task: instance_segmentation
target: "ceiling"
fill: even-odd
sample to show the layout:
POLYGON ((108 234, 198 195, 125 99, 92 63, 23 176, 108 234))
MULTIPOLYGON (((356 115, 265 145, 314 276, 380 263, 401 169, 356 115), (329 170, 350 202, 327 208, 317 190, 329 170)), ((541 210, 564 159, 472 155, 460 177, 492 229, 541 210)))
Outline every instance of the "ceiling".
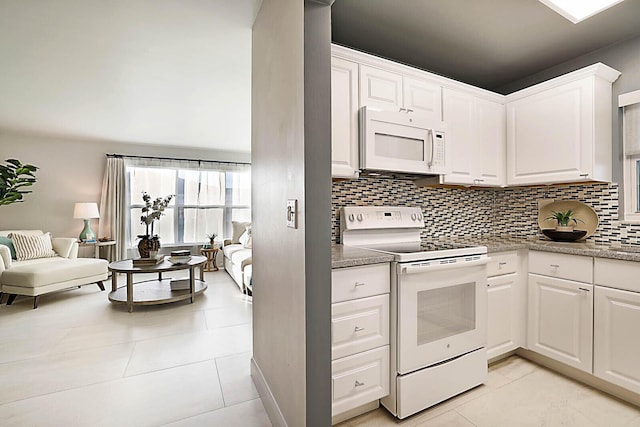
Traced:
POLYGON ((627 0, 578 24, 572 23, 537 0, 336 0, 332 7, 332 37, 334 42, 439 74, 476 86, 501 93, 501 87, 590 52, 640 35, 640 0, 627 0))
POLYGON ((39 0, 1 0, 0 8, 0 129, 84 139, 175 145, 250 152, 251 104, 251 28, 262 0, 191 0, 169 1, 139 0, 65 0, 44 2, 39 0))

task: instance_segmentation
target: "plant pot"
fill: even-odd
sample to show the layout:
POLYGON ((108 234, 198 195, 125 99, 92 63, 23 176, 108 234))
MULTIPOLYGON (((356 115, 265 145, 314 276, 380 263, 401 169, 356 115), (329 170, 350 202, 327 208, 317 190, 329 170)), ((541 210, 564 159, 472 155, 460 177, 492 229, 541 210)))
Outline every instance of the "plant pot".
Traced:
POLYGON ((150 258, 156 256, 160 247, 160 243, 158 235, 152 237, 148 235, 139 235, 140 240, 138 243, 138 248, 139 254, 141 258, 150 258))

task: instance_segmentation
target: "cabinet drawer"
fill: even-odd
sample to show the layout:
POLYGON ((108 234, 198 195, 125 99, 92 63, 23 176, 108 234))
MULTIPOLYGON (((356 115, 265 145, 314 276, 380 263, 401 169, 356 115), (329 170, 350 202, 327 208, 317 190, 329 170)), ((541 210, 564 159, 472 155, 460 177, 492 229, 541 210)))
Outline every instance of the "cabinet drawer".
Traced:
POLYGON ((389 293, 377 296, 338 303, 332 305, 332 359, 336 359, 389 344, 389 293))
POLYGON ((640 263, 632 261, 627 261, 599 258, 595 258, 594 263, 594 284, 635 292, 640 292, 640 281, 637 280, 640 276, 640 263))
POLYGON ((379 348, 336 360, 332 362, 332 417, 356 407, 376 400, 389 394, 389 346, 384 346, 379 348))
POLYGON ((335 269, 332 270, 332 303, 351 300, 360 298, 389 293, 390 289, 390 268, 388 263, 335 269))
POLYGON ((548 252, 531 251, 529 255, 529 272, 542 275, 588 283, 593 283, 593 261, 591 257, 564 254, 548 252))
POLYGON ((487 268, 487 273, 488 277, 496 276, 501 275, 513 273, 517 272, 518 266, 518 256, 516 252, 511 252, 507 253, 501 253, 491 254, 489 262, 487 268))

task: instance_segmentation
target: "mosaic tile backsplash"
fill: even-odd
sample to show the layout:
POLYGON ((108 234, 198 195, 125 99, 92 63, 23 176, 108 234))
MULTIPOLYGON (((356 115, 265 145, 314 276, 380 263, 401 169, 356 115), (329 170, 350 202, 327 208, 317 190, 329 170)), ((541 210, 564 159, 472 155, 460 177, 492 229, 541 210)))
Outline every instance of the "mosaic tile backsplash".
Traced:
POLYGON ((343 206, 392 205, 422 207, 426 227, 422 233, 423 237, 439 238, 484 235, 488 236, 543 237, 537 223, 538 199, 577 200, 593 208, 599 217, 599 225, 596 231, 587 241, 603 244, 640 244, 640 225, 618 223, 618 185, 614 183, 577 184, 499 189, 467 189, 418 187, 410 180, 387 177, 365 176, 358 179, 333 182, 332 190, 332 241, 339 243, 339 208, 343 206))

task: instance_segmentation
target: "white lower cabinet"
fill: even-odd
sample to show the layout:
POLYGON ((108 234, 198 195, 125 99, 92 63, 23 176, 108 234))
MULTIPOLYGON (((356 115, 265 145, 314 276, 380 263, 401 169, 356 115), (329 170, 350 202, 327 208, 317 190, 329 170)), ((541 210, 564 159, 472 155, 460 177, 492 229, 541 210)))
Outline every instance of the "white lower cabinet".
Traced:
POLYGON ((389 345, 339 359, 332 362, 332 416, 336 415, 378 399, 389 394, 389 345))
POLYGON ((488 290, 487 349, 487 358, 491 359, 516 349, 525 345, 526 327, 526 287, 520 271, 520 265, 521 259, 516 251, 501 253, 491 254, 488 266, 488 278, 487 282, 488 290))
POLYGON ((640 286, 637 279, 640 274, 640 263, 634 262, 604 259, 595 259, 594 334, 594 375, 605 380, 625 388, 635 393, 640 393, 640 364, 637 359, 640 354, 640 333, 637 329, 640 325, 640 286))
POLYGON ((576 368, 591 373, 592 369, 593 323, 593 285, 584 283, 544 276, 530 273, 528 285, 528 345, 529 349, 576 368))
POLYGON ((349 411, 359 411, 358 407, 369 404, 389 394, 390 383, 389 372, 389 311, 390 269, 388 264, 369 265, 336 269, 332 270, 332 413, 335 422, 337 416, 342 416, 349 411))

